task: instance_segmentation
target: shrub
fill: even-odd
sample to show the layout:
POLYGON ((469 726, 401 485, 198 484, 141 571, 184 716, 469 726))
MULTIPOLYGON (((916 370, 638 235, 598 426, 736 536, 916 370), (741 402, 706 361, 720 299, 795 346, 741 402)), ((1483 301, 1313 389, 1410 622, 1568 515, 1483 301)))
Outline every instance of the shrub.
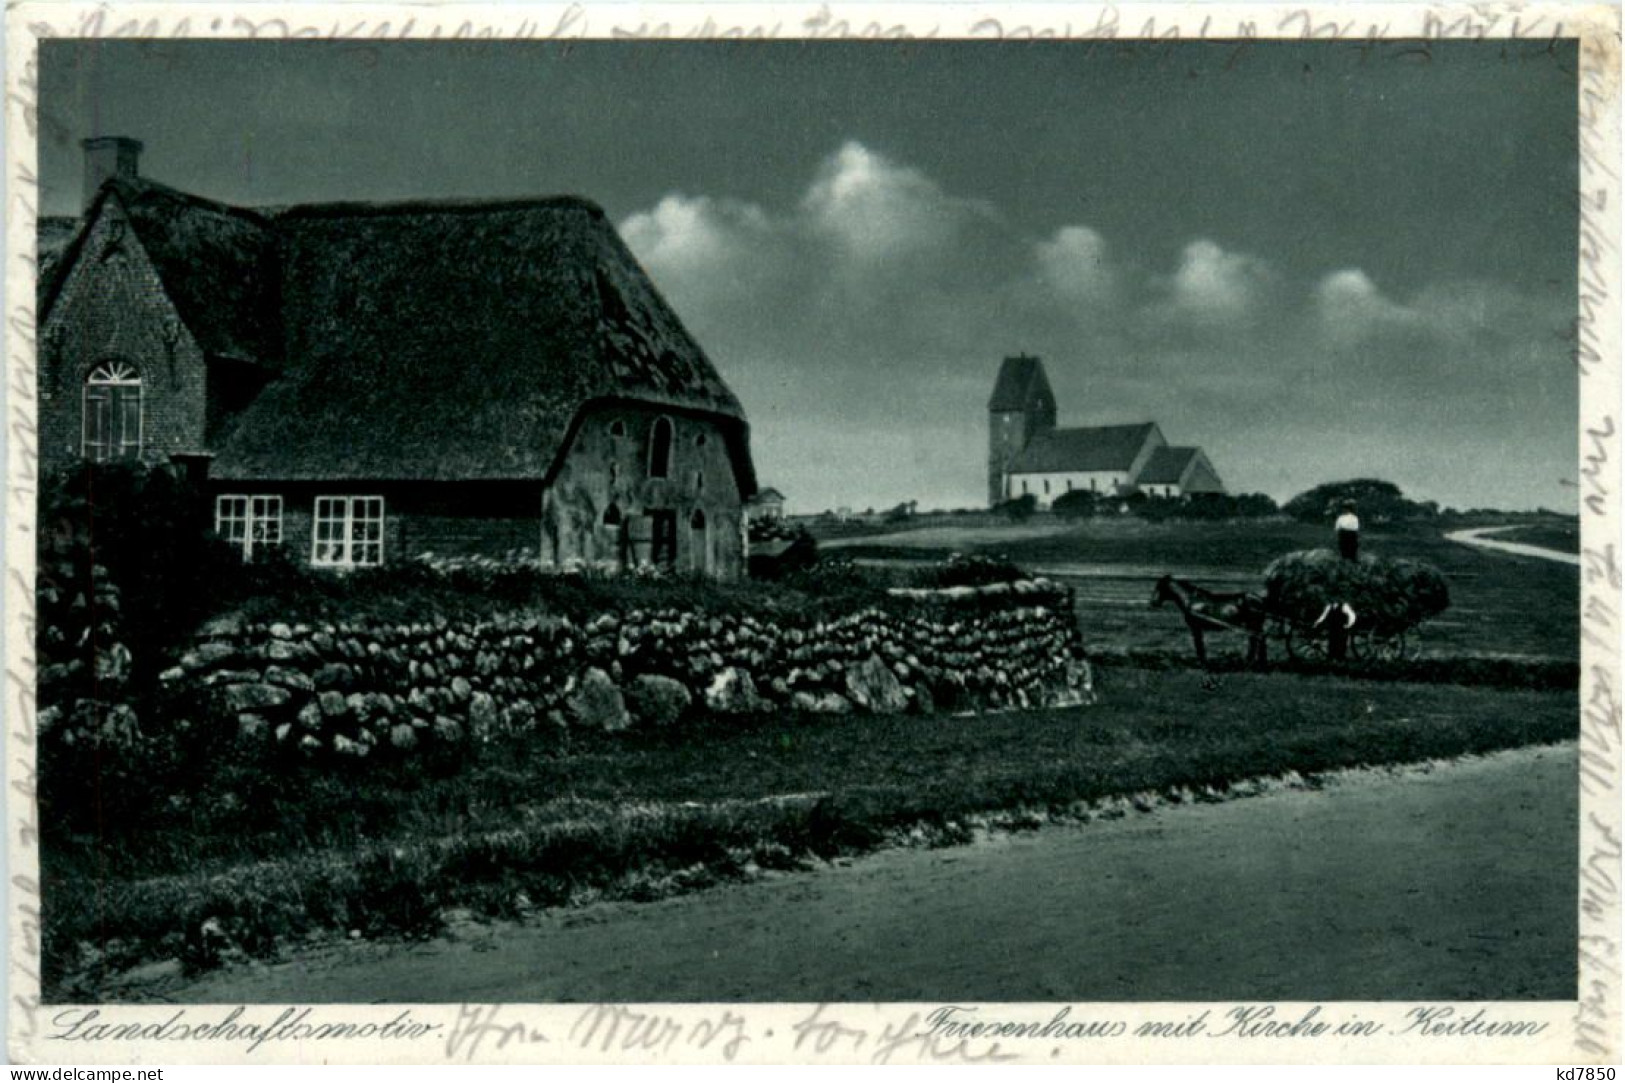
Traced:
POLYGON ((1071 490, 1057 497, 1051 504, 1051 510, 1059 517, 1070 520, 1090 518, 1102 513, 1105 509, 1105 504, 1100 493, 1090 490, 1071 490))
POLYGON ((999 504, 993 509, 996 513, 1014 522, 1023 522, 1031 518, 1037 508, 1037 497, 1033 494, 1029 493, 999 504))
POLYGON ((178 467, 117 462, 77 464, 51 477, 40 499, 42 565, 46 559, 66 559, 104 569, 107 580, 119 590, 127 626, 139 630, 144 647, 161 649, 179 643, 202 618, 221 603, 220 591, 233 588, 241 563, 237 552, 214 536, 205 497, 178 467))
POLYGON ((916 585, 926 588, 975 587, 998 583, 1010 583, 1030 578, 1025 571, 1002 556, 993 555, 953 553, 943 562, 926 569, 918 575, 916 585))

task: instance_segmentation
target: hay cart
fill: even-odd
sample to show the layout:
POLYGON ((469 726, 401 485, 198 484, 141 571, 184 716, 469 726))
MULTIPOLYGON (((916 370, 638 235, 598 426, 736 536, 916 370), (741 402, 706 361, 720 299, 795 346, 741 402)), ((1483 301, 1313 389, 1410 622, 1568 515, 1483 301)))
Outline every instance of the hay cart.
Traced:
POLYGON ((1273 561, 1265 573, 1266 636, 1282 641, 1289 657, 1314 661, 1331 659, 1336 636, 1346 637, 1346 657, 1356 661, 1405 661, 1417 656, 1419 627, 1423 621, 1444 611, 1449 605, 1449 585, 1437 568, 1419 561, 1366 556, 1357 561, 1343 560, 1338 554, 1322 549, 1287 554, 1273 561))

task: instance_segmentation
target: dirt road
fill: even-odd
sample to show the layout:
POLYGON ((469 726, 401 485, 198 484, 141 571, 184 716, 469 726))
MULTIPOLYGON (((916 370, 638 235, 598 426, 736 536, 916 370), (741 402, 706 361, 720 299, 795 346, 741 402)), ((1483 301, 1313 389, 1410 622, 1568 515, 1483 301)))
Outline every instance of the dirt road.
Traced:
POLYGON ((1487 550, 1522 556, 1580 565, 1580 555, 1548 548, 1496 539, 1490 536, 1499 532, 1516 528, 1509 526, 1497 526, 1451 532, 1444 535, 1448 540, 1487 550))
POLYGON ((1575 747, 1568 745, 1515 751, 1445 766, 1336 775, 1325 786, 1211 805, 1179 806, 946 850, 886 852, 837 868, 794 874, 651 904, 608 904, 550 914, 527 925, 464 923, 450 937, 417 946, 349 944, 304 954, 286 964, 222 972, 190 986, 132 993, 195 1002, 948 1000, 1553 999, 1575 996, 1577 798, 1575 747))

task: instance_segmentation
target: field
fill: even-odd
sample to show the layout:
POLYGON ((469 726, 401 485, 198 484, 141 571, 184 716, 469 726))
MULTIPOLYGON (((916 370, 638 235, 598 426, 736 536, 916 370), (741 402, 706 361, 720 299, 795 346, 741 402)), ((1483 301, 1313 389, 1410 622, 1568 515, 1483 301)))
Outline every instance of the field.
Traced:
MULTIPOLYGON (((1189 637, 1176 611, 1149 608, 1151 586, 1159 575, 1170 572, 1222 590, 1261 589, 1263 568, 1280 553, 1328 545, 1325 528, 1282 520, 1212 523, 1149 523, 1137 520, 1109 520, 1070 525, 1051 521, 1004 528, 947 527, 839 540, 831 551, 857 560, 891 563, 938 559, 951 550, 993 552, 1067 582, 1076 590, 1078 618, 1086 646, 1105 655, 1126 651, 1190 653, 1189 637)), ((1432 529, 1367 530, 1363 551, 1428 561, 1441 569, 1450 581, 1451 609, 1422 627, 1419 639, 1424 657, 1577 661, 1579 649, 1579 572, 1571 565, 1484 552, 1448 540, 1432 529)), ((1498 537, 1561 548, 1563 525, 1523 525, 1498 537)), ((1210 646, 1239 657, 1242 640, 1219 637, 1210 646)))

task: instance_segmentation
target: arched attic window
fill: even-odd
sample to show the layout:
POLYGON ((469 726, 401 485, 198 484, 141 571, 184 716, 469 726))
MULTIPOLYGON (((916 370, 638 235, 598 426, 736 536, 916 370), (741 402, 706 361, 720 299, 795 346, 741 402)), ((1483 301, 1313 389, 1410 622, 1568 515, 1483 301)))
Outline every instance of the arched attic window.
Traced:
POLYGON ((650 433, 648 477, 653 478, 668 478, 670 471, 672 447, 674 431, 672 422, 669 418, 662 416, 656 419, 650 433))
POLYGON ((83 391, 83 413, 82 446, 84 457, 93 461, 139 458, 142 442, 142 379, 134 367, 122 361, 109 361, 95 367, 87 376, 83 391))

